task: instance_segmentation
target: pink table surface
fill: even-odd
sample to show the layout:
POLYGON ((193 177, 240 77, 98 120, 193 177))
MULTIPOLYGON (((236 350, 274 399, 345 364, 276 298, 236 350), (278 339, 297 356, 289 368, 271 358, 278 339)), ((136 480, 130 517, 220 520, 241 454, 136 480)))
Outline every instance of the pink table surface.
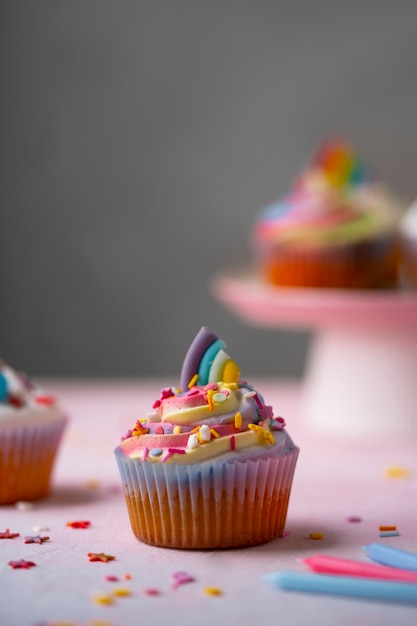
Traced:
POLYGON ((19 510, 14 506, 0 507, 0 532, 7 528, 20 534, 20 538, 0 540, 0 625, 5 626, 33 626, 37 624, 60 622, 89 626, 101 623, 116 626, 141 623, 194 625, 269 624, 333 626, 337 624, 417 624, 417 606, 279 591, 260 578, 264 574, 282 569, 306 570, 300 559, 319 553, 366 560, 361 546, 377 541, 417 552, 417 458, 415 441, 400 441, 391 436, 377 442, 345 441, 308 433, 296 417, 301 385, 292 381, 252 380, 279 415, 286 417, 288 431, 301 449, 287 519, 288 536, 258 547, 228 551, 181 551, 151 547, 137 541, 131 531, 113 451, 120 437, 135 420, 146 413, 162 387, 173 380, 105 381, 43 381, 45 387, 59 395, 71 418, 56 465, 51 495, 28 510, 19 510), (126 588, 132 591, 131 597, 115 597, 112 605, 98 604, 94 598, 97 593, 109 594, 115 588, 126 588), (34 525, 47 525, 50 541, 41 544, 24 544, 23 536, 36 534, 34 525), (398 537, 379 539, 377 530, 380 524, 395 524, 401 533, 398 537), (185 570, 196 580, 173 590, 172 573, 185 570), (111 562, 89 562, 87 552, 103 552, 117 557, 111 562), (28 570, 10 568, 7 563, 21 558, 33 561, 38 565, 28 570), (386 472, 391 467, 403 467, 410 473, 404 478, 388 478, 386 472), (91 528, 74 530, 66 525, 72 520, 90 520, 91 528), (208 586, 222 589, 221 596, 207 595, 203 589, 208 586), (148 596, 143 592, 148 588, 160 589, 160 595, 148 596), (324 540, 311 540, 310 532, 324 533, 324 540), (345 518, 359 514, 361 523, 349 523, 345 518), (116 575, 120 582, 107 582, 105 575, 116 575))

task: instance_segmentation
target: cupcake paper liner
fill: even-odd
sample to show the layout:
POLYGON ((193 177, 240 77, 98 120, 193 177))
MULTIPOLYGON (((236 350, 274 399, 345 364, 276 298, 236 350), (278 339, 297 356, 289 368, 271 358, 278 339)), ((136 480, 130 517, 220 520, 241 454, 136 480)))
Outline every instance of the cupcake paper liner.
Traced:
POLYGON ((280 457, 270 455, 263 458, 208 463, 192 465, 182 464, 144 463, 130 458, 117 449, 116 456, 125 491, 126 501, 133 532, 139 540, 154 545, 176 548, 207 549, 242 547, 267 542, 283 534, 292 482, 299 450, 294 447, 280 457))
POLYGON ((63 417, 59 420, 47 424, 9 428, 0 428, 0 504, 11 504, 20 500, 34 500, 44 496, 48 493, 51 475, 57 450, 68 419, 63 417))

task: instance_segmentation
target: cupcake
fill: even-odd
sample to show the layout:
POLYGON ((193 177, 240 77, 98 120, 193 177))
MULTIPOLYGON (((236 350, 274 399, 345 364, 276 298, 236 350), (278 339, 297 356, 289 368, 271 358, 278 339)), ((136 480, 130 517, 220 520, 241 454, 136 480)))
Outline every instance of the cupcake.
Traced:
POLYGON ((226 344, 203 326, 192 343, 183 362, 179 388, 164 388, 146 418, 137 420, 133 428, 123 438, 115 452, 123 484, 128 511, 133 532, 139 540, 154 545, 175 548, 214 549, 250 546, 272 540, 283 533, 298 450, 286 432, 283 418, 274 416, 271 406, 266 405, 260 393, 239 378, 239 367, 225 352, 226 344))
POLYGON ((401 245, 402 259, 402 268, 404 281, 405 285, 413 288, 417 288, 417 199, 405 213, 400 222, 399 229, 401 245))
POLYGON ((44 391, 22 373, 18 373, 2 361, 0 365, 0 504, 11 504, 20 500, 29 501, 43 497, 48 494, 54 461, 67 419, 54 397, 44 391))
POLYGON ((324 145, 307 168, 296 180, 286 197, 264 209, 255 223, 252 235, 255 259, 261 276, 267 283, 284 286, 338 288, 351 288, 356 289, 394 287, 398 282, 399 250, 396 234, 396 227, 402 208, 399 203, 383 185, 371 179, 364 165, 359 161, 351 148, 347 144, 333 142, 324 145))

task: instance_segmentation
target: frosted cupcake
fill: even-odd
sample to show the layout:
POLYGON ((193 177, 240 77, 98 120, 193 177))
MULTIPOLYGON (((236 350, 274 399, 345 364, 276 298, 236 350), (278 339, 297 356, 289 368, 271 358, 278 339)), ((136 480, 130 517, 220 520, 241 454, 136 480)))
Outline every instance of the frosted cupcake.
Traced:
POLYGON ((253 232, 253 243, 255 256, 261 275, 266 282, 282 286, 349 288, 375 288, 396 286, 398 281, 399 249, 396 233, 396 227, 403 208, 387 189, 371 179, 365 168, 348 145, 334 142, 323 146, 310 165, 295 182, 289 194, 282 200, 266 208, 257 219, 253 232))
POLYGON ((128 432, 115 452, 124 487, 127 506, 133 531, 139 540, 155 545, 176 548, 212 549, 255 545, 277 538, 283 533, 298 450, 286 432, 284 420, 273 415, 272 408, 264 403, 262 396, 251 385, 239 379, 239 368, 225 351, 226 344, 203 326, 189 348, 182 367, 180 389, 164 388, 147 417, 137 421, 132 430, 128 432))
POLYGON ((417 199, 406 212, 401 220, 399 228, 401 244, 404 282, 409 286, 417 289, 417 199))
POLYGON ((52 471, 57 451, 67 420, 62 410, 53 396, 45 392, 23 374, 17 372, 1 361, 0 366, 0 504, 11 504, 20 500, 30 501, 46 496, 49 490, 52 471))

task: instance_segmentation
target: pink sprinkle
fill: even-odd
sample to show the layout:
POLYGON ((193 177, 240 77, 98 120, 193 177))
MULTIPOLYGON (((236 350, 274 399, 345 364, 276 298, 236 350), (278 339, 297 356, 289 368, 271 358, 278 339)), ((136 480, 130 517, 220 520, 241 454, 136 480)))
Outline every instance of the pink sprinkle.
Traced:
POLYGON ((178 571, 173 573, 172 576, 174 580, 172 587, 174 589, 178 588, 181 585, 187 583, 196 581, 195 580, 195 578, 187 573, 182 571, 178 571))
POLYGON ((148 589, 144 589, 144 594, 150 596, 156 596, 161 594, 160 590, 153 588, 146 588, 148 589))
POLYGON ((230 446, 232 451, 236 450, 235 449, 235 437, 233 434, 230 439, 230 446))
POLYGON ((288 531, 284 531, 280 536, 280 537, 284 538, 288 536, 290 536, 290 532, 288 531))
POLYGON ((186 454, 185 449, 175 448, 168 448, 168 453, 177 454, 186 454))
POLYGON ((149 448, 145 446, 143 450, 142 457, 142 461, 145 462, 147 458, 149 450, 149 448))
POLYGON ((217 390, 218 388, 218 384, 213 382, 212 383, 208 383, 204 388, 206 391, 211 390, 217 390))
POLYGON ((154 428, 154 434, 159 435, 164 435, 165 433, 164 429, 160 424, 156 424, 154 428))
POLYGON ((362 518, 359 516, 355 515, 351 515, 346 518, 346 522, 347 521, 351 523, 358 523, 362 521, 362 518))
POLYGON ((106 577, 105 575, 105 580, 111 582, 115 582, 119 581, 119 578, 113 575, 107 575, 106 577))
POLYGON ((161 404, 161 402, 159 399, 157 400, 153 403, 152 408, 154 409, 158 408, 161 404))

